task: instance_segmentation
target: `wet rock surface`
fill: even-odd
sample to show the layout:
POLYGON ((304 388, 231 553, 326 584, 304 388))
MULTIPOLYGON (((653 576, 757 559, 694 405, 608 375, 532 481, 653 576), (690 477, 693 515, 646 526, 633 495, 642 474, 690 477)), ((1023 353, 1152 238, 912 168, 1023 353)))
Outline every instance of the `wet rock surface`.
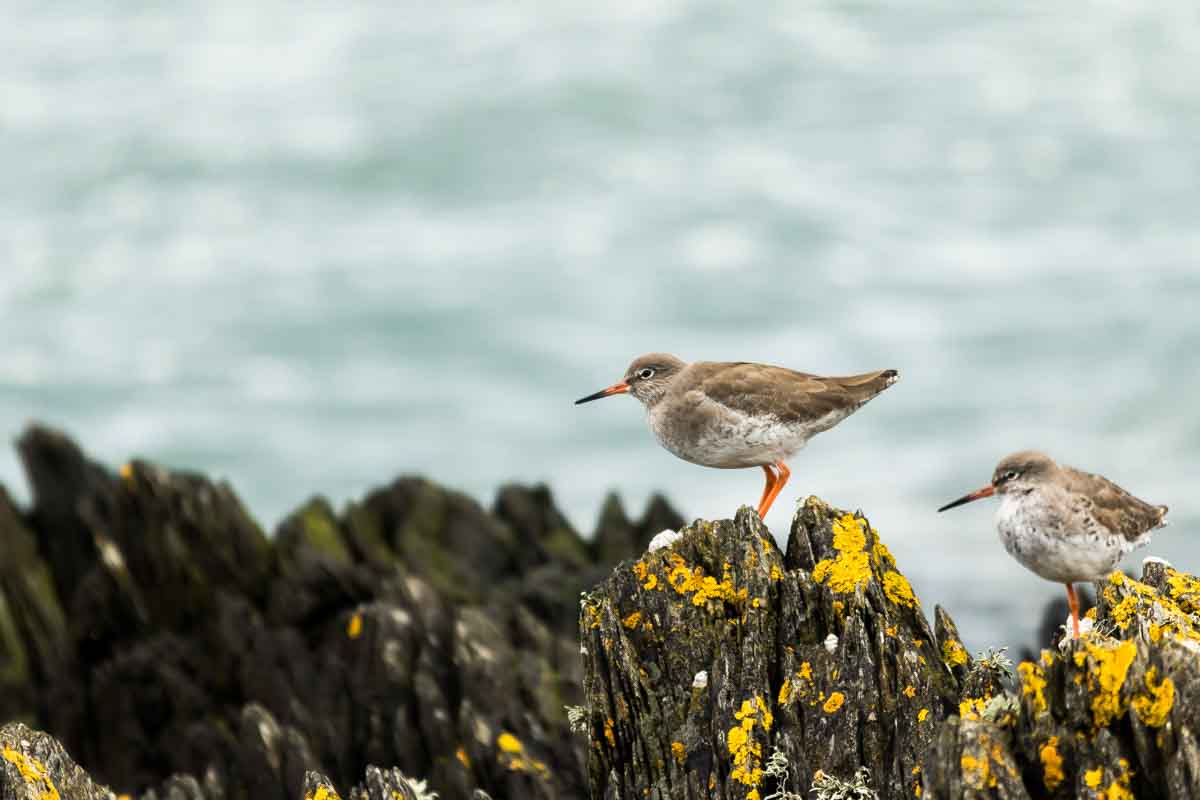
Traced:
MULTIPOLYGON (((608 574, 616 560, 640 553, 655 533, 682 520, 658 499, 640 520, 630 520, 615 498, 609 500, 594 538, 573 531, 543 487, 506 487, 492 509, 419 478, 402 478, 338 512, 318 498, 297 509, 269 538, 227 485, 137 460, 113 472, 87 458, 68 437, 36 425, 22 435, 17 446, 34 495, 31 508, 21 509, 0 489, 0 721, 18 720, 54 736, 96 782, 132 796, 163 798, 302 798, 308 771, 318 772, 348 797, 375 796, 388 785, 384 767, 423 779, 444 798, 471 797, 478 788, 496 797, 584 797, 584 740, 569 733, 564 706, 582 701, 577 626, 579 593, 608 574)), ((25 797, 8 768, 0 779, 0 798, 25 797)), ((62 797, 78 796, 65 773, 56 774, 53 760, 46 763, 62 797)))
POLYGON ((698 521, 650 552, 651 537, 682 522, 660 499, 632 522, 614 498, 606 503, 596 535, 587 541, 571 530, 544 488, 506 487, 491 510, 421 479, 403 478, 338 512, 314 498, 266 536, 228 486, 138 461, 113 473, 90 461, 65 435, 34 426, 18 442, 35 498, 25 510, 0 489, 0 720, 15 720, 0 727, 0 800, 135 797, 147 800, 454 798, 718 798, 794 800, 799 797, 1067 798, 1200 797, 1200 581, 1159 562, 1147 562, 1140 580, 1116 573, 1096 586, 1089 631, 1081 641, 1054 641, 1014 667, 1001 653, 969 655, 945 609, 925 610, 868 519, 810 498, 799 509, 782 550, 748 508, 731 520, 698 521))

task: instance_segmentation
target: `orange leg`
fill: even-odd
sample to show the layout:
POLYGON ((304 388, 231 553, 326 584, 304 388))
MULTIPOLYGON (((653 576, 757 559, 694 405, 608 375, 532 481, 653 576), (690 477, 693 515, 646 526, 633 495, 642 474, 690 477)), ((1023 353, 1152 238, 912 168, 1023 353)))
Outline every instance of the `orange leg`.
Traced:
POLYGON ((1079 604, 1077 596, 1072 584, 1068 583, 1066 586, 1072 622, 1073 632, 1073 639, 1080 639, 1079 618, 1079 604))
POLYGON ((790 471, 786 465, 781 460, 773 464, 778 471, 777 479, 773 484, 760 504, 759 513, 760 518, 765 518, 766 515, 774 501, 790 477, 790 471))
POLYGON ((764 506, 778 478, 778 476, 771 467, 770 465, 762 465, 762 469, 766 474, 766 483, 758 505, 760 519, 764 512, 764 506))

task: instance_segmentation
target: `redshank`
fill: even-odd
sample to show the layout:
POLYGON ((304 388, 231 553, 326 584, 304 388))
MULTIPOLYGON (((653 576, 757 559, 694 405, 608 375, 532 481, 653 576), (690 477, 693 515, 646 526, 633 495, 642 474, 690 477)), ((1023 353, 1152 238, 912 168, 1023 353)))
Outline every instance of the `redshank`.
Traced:
POLYGON ((630 393, 645 406, 650 428, 662 446, 681 459, 704 466, 727 469, 761 467, 766 474, 766 484, 757 508, 760 518, 765 516, 791 474, 785 462, 805 445, 812 436, 833 427, 899 379, 899 373, 892 369, 845 377, 820 377, 776 366, 743 362, 686 362, 672 355, 655 352, 633 360, 620 382, 576 401, 576 405, 616 394, 630 393))
POLYGON ((991 483, 938 509, 943 511, 995 494, 1002 498, 996 516, 998 532, 1007 552, 1027 568, 1045 579, 1066 584, 1074 638, 1079 638, 1079 605, 1073 586, 1075 582, 1100 580, 1109 574, 1126 554, 1149 543, 1152 531, 1166 524, 1167 507, 1149 504, 1132 495, 1104 477, 1059 464, 1050 457, 1037 451, 1021 451, 1003 458, 995 469, 991 483))

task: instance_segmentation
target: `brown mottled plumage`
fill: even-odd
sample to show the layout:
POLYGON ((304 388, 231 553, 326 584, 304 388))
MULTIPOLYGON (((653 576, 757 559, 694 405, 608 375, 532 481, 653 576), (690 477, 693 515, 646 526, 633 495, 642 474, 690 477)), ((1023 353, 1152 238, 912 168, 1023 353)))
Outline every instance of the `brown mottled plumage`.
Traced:
POLYGON ((814 435, 834 426, 899 379, 895 369, 844 377, 821 377, 776 366, 744 362, 685 362, 667 353, 650 353, 632 361, 620 383, 578 400, 577 404, 620 393, 632 393, 646 408, 650 426, 660 444, 678 457, 696 464, 719 468, 762 467, 768 478, 758 510, 763 517, 791 474, 785 463, 814 435))
POLYGON ((1002 500, 997 512, 997 528, 1006 550, 1031 571, 1047 579, 1066 584, 1071 607, 1074 634, 1078 638, 1078 606, 1072 583, 1102 579, 1132 550, 1150 543, 1150 532, 1166 524, 1167 507, 1143 501, 1102 476, 1059 464, 1047 455, 1036 451, 1021 451, 1003 458, 996 467, 990 484, 939 509, 943 511, 996 493, 1002 500))

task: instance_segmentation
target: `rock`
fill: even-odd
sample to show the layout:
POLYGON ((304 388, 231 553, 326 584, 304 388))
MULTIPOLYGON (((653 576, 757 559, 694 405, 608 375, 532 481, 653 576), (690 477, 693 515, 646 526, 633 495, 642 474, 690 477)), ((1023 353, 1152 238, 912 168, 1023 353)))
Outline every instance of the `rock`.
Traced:
POLYGON ((1117 572, 1098 586, 1093 633, 1048 649, 1018 666, 1014 677, 1002 652, 971 658, 947 612, 936 608, 932 633, 906 580, 866 519, 809 499, 796 515, 785 553, 780 553, 754 514, 744 507, 732 521, 696 522, 673 545, 622 565, 582 601, 580 624, 584 647, 592 797, 747 798, 817 795, 945 798, 1200 797, 1200 581, 1157 560, 1145 563, 1141 582, 1117 572))
POLYGON ((1200 581, 1158 560, 1146 561, 1140 581, 1116 572, 1096 587, 1089 636, 1059 642, 1061 613, 1052 618, 1043 649, 1013 669, 1001 652, 970 656, 949 613, 935 606, 930 619, 868 520, 810 498, 798 511, 782 552, 752 511, 688 526, 658 497, 635 523, 611 497, 589 543, 569 526, 544 487, 504 487, 492 510, 421 479, 402 478, 338 512, 318 497, 302 505, 267 538, 228 486, 135 460, 113 475, 58 432, 34 427, 18 443, 34 492, 33 506, 23 511, 0 488, 0 713, 47 730, 43 734, 16 722, 0 728, 0 798, 112 798, 104 783, 140 800, 237 800, 241 798, 359 798, 665 798, 872 797, 1167 797, 1200 797, 1200 581), (662 548, 646 551, 652 537, 667 527, 680 535, 662 548), (584 731, 571 734, 565 706, 584 731))
POLYGON ((908 584, 866 520, 810 499, 797 514, 785 555, 749 508, 741 509, 734 521, 696 522, 671 546, 624 565, 583 600, 580 625, 585 647, 585 688, 590 716, 589 778, 593 797, 691 796, 760 797, 769 787, 764 778, 768 758, 775 750, 785 753, 793 781, 808 787, 817 771, 849 777, 864 765, 885 796, 910 796, 920 784, 919 766, 937 736, 939 725, 956 706, 961 683, 942 658, 952 639, 936 640, 908 584))
POLYGON ((331 786, 388 786, 385 769, 372 784, 369 763, 421 777, 444 798, 470 797, 479 790, 500 797, 582 797, 586 792, 584 740, 569 734, 564 706, 580 703, 582 675, 577 636, 578 594, 604 577, 617 559, 635 556, 664 521, 679 519, 659 497, 617 536, 610 515, 603 555, 569 526, 545 487, 506 486, 491 509, 419 478, 402 478, 338 512, 318 497, 297 508, 268 538, 226 484, 136 460, 111 473, 60 432, 34 425, 19 439, 19 451, 33 490, 33 507, 23 512, 0 490, 0 719, 19 719, 52 733, 96 779, 134 797, 296 798, 310 769, 330 777, 331 786))
POLYGON ((36 540, 6 491, 0 486, 0 720, 35 719, 44 711, 44 705, 50 698, 40 697, 34 687, 49 683, 50 677, 70 668, 71 653, 65 620, 53 574, 38 552, 36 540))
POLYGON ((33 730, 20 723, 8 723, 0 727, 0 799, 5 800, 49 800, 56 797, 65 800, 115 800, 115 795, 109 789, 93 782, 86 772, 73 761, 59 742, 47 734, 33 730))

